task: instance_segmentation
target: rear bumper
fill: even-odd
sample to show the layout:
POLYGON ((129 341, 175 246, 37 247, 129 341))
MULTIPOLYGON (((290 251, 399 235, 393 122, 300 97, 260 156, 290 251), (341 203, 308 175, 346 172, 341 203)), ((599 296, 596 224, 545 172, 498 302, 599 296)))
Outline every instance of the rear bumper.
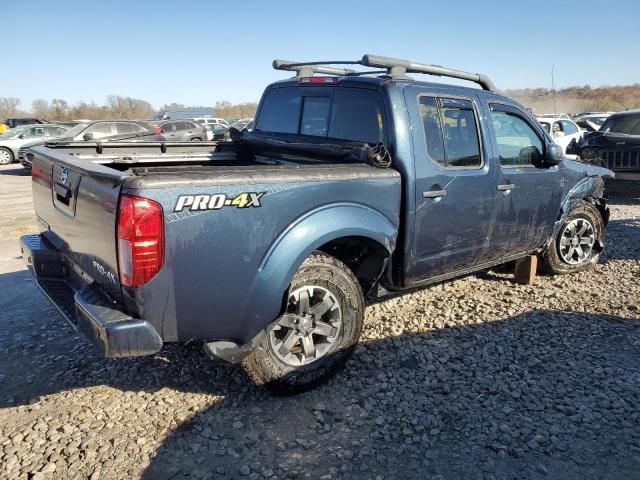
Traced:
POLYGON ((96 345, 105 356, 111 358, 141 356, 157 353, 162 347, 163 343, 161 337, 152 325, 145 320, 133 318, 120 310, 106 297, 94 283, 84 284, 73 277, 74 273, 68 266, 59 251, 39 234, 20 237, 20 243, 23 259, 34 276, 39 287, 45 295, 74 329, 79 330, 96 345))

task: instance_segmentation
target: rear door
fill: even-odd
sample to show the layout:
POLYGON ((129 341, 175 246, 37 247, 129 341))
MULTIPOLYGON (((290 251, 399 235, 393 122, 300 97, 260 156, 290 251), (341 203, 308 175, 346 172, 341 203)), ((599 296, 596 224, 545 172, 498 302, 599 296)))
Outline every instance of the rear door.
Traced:
POLYGON ((487 160, 490 152, 486 149, 484 139, 487 135, 480 121, 477 97, 473 94, 466 96, 454 96, 446 89, 434 88, 427 90, 416 87, 408 87, 404 91, 413 130, 412 138, 415 162, 415 215, 413 239, 408 270, 408 282, 414 284, 476 266, 487 260, 495 198, 495 184, 494 171, 487 160))
POLYGON ((488 104, 490 119, 491 138, 493 146, 495 161, 498 166, 498 184, 495 192, 496 200, 496 214, 495 227, 492 234, 492 243, 497 254, 502 257, 531 251, 545 243, 550 237, 559 212, 562 195, 562 179, 558 167, 539 167, 544 152, 545 138, 539 125, 525 113, 519 109, 507 104, 495 102, 488 104))

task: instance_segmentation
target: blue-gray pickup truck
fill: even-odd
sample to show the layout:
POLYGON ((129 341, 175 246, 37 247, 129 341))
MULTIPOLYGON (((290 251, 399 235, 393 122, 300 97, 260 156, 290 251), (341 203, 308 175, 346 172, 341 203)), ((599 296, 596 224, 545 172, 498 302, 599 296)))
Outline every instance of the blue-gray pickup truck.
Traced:
POLYGON ((255 383, 279 390, 299 391, 320 383, 340 368, 352 353, 361 333, 366 299, 423 286, 532 255, 551 273, 569 273, 592 266, 604 248, 603 237, 609 214, 603 190, 603 177, 612 176, 610 170, 569 160, 525 108, 498 93, 487 76, 367 54, 349 70, 339 63, 274 61, 274 68, 297 72, 295 77, 268 86, 260 102, 253 132, 232 132, 233 141, 216 143, 71 143, 37 147, 31 150, 33 197, 41 234, 21 237, 22 254, 44 293, 72 325, 91 338, 107 357, 151 355, 170 342, 202 341, 210 356, 242 364, 255 383), (412 74, 440 75, 477 83, 481 89, 417 81, 412 74))

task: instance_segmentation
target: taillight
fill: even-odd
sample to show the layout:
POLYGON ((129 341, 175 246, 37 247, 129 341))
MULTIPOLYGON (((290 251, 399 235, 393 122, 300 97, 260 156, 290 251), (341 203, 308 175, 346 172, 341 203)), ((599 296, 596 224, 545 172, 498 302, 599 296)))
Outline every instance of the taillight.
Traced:
POLYGON ((298 83, 319 84, 338 84, 338 77, 316 76, 310 77, 298 77, 298 83))
POLYGON ((118 241, 118 262, 120 282, 124 286, 136 288, 144 284, 157 274, 163 265, 164 249, 164 231, 162 207, 154 201, 140 197, 128 195, 122 195, 119 202, 117 235, 118 241))

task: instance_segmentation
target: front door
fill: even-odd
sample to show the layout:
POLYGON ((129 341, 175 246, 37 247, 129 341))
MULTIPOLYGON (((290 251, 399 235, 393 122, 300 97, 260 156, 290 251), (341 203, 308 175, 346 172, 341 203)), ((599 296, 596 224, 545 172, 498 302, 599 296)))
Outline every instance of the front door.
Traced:
POLYGON ((515 107, 500 103, 489 103, 492 142, 499 166, 498 182, 496 190, 496 215, 492 243, 498 256, 503 257, 532 251, 541 246, 550 238, 559 213, 563 189, 561 184, 562 178, 558 166, 546 167, 540 166, 545 148, 545 138, 541 130, 529 116, 515 107))
POLYGON ((489 245, 495 198, 495 184, 494 171, 488 161, 490 151, 481 139, 488 137, 479 120, 478 97, 473 94, 466 96, 453 96, 435 87, 427 91, 414 87, 409 87, 404 91, 411 118, 415 165, 415 203, 413 240, 407 270, 407 284, 417 284, 471 268, 486 261, 490 253, 489 245))

